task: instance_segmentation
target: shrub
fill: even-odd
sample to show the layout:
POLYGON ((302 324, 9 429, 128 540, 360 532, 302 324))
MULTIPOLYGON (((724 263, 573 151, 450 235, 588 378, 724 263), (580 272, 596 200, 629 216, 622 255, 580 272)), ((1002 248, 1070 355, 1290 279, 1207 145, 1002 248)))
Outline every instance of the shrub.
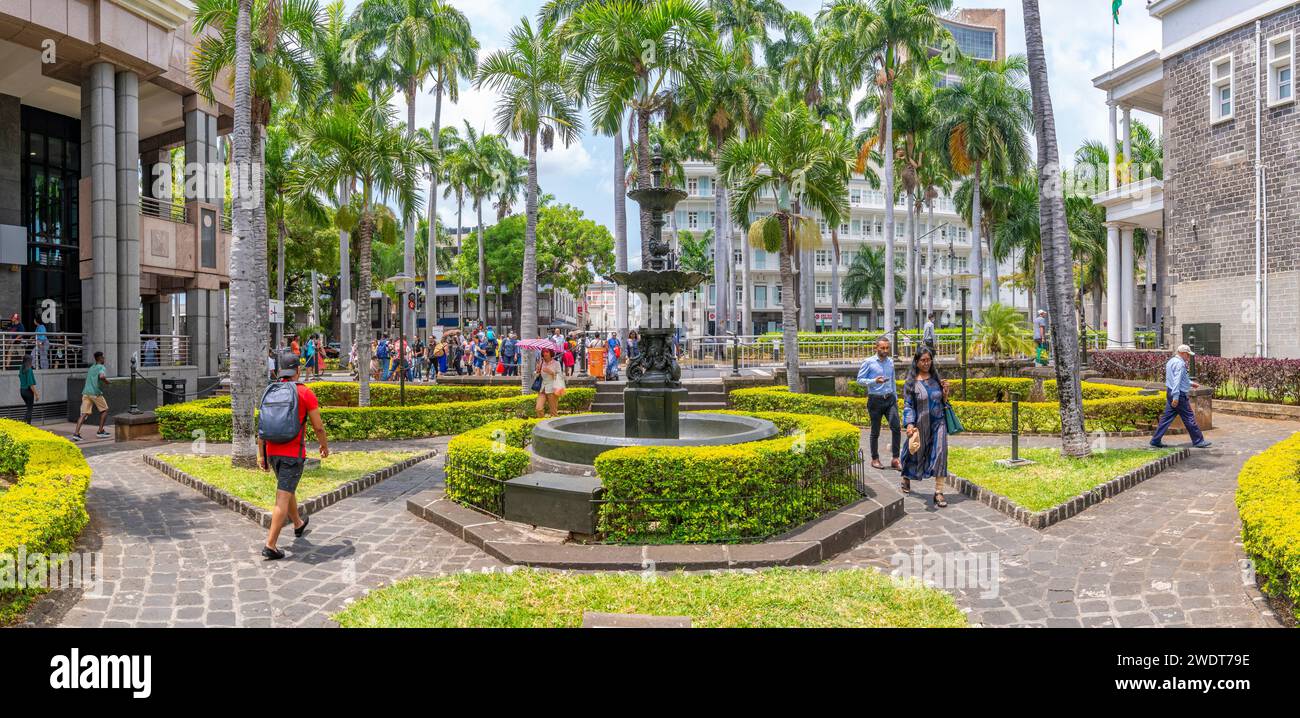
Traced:
MULTIPOLYGON (((523 418, 533 414, 536 398, 532 395, 522 395, 520 387, 412 387, 408 389, 407 406, 397 406, 397 388, 379 385, 372 386, 372 407, 356 407, 356 384, 328 383, 309 384, 322 403, 321 416, 330 439, 341 441, 417 438, 461 433, 488 423, 512 417, 523 418)), ((161 435, 168 440, 191 441, 194 431, 203 431, 206 441, 225 442, 231 441, 231 410, 228 396, 184 403, 156 409, 161 435)), ((561 399, 559 408, 566 412, 585 411, 595 399, 595 389, 571 387, 561 399)))
MULTIPOLYGON (((723 447, 632 447, 612 450, 597 457, 595 469, 605 488, 599 519, 600 537, 607 541, 693 543, 765 538, 809 520, 826 511, 852 502, 856 497, 850 465, 857 460, 859 431, 853 426, 827 418, 788 414, 742 413, 773 421, 783 435, 770 440, 723 447)), ((532 456, 526 450, 537 420, 511 420, 492 423, 454 438, 447 447, 446 497, 499 515, 503 482, 527 474, 532 456)))
MULTIPOLYGON (((869 416, 865 400, 851 397, 830 397, 789 393, 785 387, 763 387, 731 391, 731 403, 737 409, 747 411, 771 411, 821 415, 862 426, 869 426, 869 416)), ((1134 429, 1157 421, 1165 406, 1164 396, 1139 396, 1136 389, 1085 384, 1085 396, 1090 391, 1103 398, 1084 400, 1085 427, 1090 431, 1116 432, 1134 429)), ((982 433, 1009 433, 1011 429, 1011 403, 990 401, 953 401, 952 405, 967 431, 982 433)), ((1059 405, 1055 402, 1021 402, 1019 406, 1020 431, 1030 433, 1057 433, 1061 430, 1059 405)), ((1023 380, 985 380, 995 382, 1018 381, 1023 380)), ((992 393, 991 388, 981 392, 992 393)))
MULTIPOLYGON (((1199 356, 1195 358, 1197 382, 1214 388, 1217 397, 1242 401, 1254 400, 1275 403, 1300 403, 1300 360, 1247 357, 1232 357, 1199 356)), ((1115 378, 1163 383, 1165 366, 1170 357, 1169 353, 1108 351, 1091 354, 1092 367, 1106 376, 1115 378)))
POLYGON ((1295 616, 1300 619, 1300 517, 1294 509, 1300 502, 1300 432, 1247 460, 1239 474, 1236 503, 1241 519, 1244 550, 1254 562, 1257 576, 1262 580, 1262 588, 1267 593, 1284 598, 1290 605, 1295 616))
MULTIPOLYGON (((88 521, 84 500, 92 472, 78 448, 65 439, 18 422, 0 419, 0 474, 17 483, 0 495, 0 556, 14 557, 23 546, 28 554, 59 554, 73 550, 78 536, 88 521)), ((0 590, 0 625, 5 616, 22 608, 36 592, 29 590, 21 592, 0 590)))

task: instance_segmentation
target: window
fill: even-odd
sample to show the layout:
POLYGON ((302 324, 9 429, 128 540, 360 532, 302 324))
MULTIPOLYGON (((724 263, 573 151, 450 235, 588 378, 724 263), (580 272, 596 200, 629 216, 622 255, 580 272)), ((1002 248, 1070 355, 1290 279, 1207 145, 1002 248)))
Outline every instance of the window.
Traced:
POLYGON ((781 305, 783 301, 783 285, 778 283, 775 287, 775 301, 777 305, 781 305))
POLYGON ((699 196, 699 178, 689 178, 687 181, 687 191, 690 196, 699 196))
POLYGON ((733 250, 733 259, 735 266, 739 267, 743 267, 743 254, 741 250, 733 250))
POLYGON ((1295 63, 1294 56, 1294 32, 1289 32, 1270 39, 1268 43, 1268 79, 1269 105, 1277 105, 1294 101, 1294 91, 1293 80, 1295 63))
POLYGON ((819 302, 830 302, 830 282, 821 280, 818 280, 815 285, 816 300, 819 302))
POLYGON ((687 227, 693 230, 698 229, 700 225, 699 220, 699 212, 687 212, 687 227))
POLYGON ((1228 55, 1217 59, 1211 62, 1211 121, 1215 123, 1230 120, 1233 116, 1233 96, 1234 86, 1232 57, 1228 55))
POLYGON ((817 270, 827 269, 831 266, 831 252, 828 250, 816 250, 815 255, 815 262, 817 270))
POLYGON ((767 251, 760 249, 753 250, 752 269, 761 270, 766 268, 767 260, 767 251))
POLYGON ((759 309, 765 308, 767 301, 767 286, 763 285, 754 285, 754 308, 759 309))

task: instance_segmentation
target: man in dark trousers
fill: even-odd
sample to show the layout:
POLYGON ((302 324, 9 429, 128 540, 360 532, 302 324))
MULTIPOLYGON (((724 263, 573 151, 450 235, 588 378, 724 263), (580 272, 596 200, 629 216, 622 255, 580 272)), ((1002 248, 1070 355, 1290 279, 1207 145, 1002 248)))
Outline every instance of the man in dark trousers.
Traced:
POLYGON ((883 469, 879 456, 878 446, 882 420, 887 420, 891 431, 891 468, 900 471, 901 425, 899 417, 895 369, 892 357, 892 345, 888 339, 883 337, 876 343, 876 355, 863 362, 857 377, 857 383, 868 391, 868 410, 871 423, 871 438, 872 468, 883 469))
POLYGON ((309 519, 299 516, 296 490, 306 465, 305 434, 306 422, 310 422, 319 445, 321 460, 327 459, 330 452, 317 398, 311 390, 300 382, 300 365, 298 356, 291 350, 282 350, 277 357, 278 381, 295 383, 298 396, 298 409, 301 428, 293 441, 281 444, 269 443, 258 437, 259 463, 261 470, 274 472, 277 482, 276 502, 272 512, 272 521, 262 555, 267 560, 282 560, 286 555, 276 547, 279 535, 287 520, 293 523, 295 538, 305 535, 309 519))
POLYGON ((1205 439, 1196 421, 1189 396, 1191 390, 1200 386, 1190 380, 1188 366, 1194 353, 1188 345, 1181 345, 1174 356, 1166 364, 1167 405, 1150 444, 1154 448, 1165 448, 1162 439, 1173 423, 1175 416, 1181 417, 1193 441, 1193 448, 1210 448, 1213 444, 1205 439))

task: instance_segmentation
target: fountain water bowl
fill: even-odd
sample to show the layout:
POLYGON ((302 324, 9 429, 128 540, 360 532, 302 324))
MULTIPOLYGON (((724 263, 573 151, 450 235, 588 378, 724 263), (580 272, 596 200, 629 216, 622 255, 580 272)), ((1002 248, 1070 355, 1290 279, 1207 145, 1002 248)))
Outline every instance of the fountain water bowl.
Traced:
POLYGON ((583 415, 558 418, 539 423, 534 429, 532 449, 537 456, 557 462, 591 466, 600 454, 613 449, 636 446, 668 447, 719 446, 752 442, 774 438, 780 432, 772 422, 750 417, 703 413, 680 414, 679 438, 659 438, 627 437, 624 432, 623 417, 616 415, 583 415))

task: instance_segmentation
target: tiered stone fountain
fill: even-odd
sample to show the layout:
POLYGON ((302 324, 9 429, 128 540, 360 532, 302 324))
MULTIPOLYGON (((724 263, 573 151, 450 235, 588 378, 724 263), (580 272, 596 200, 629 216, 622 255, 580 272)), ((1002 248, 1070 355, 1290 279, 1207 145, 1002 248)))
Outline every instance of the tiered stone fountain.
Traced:
POLYGON ((627 195, 650 213, 652 233, 648 240, 649 267, 633 272, 620 272, 611 276, 616 283, 642 296, 650 325, 638 328, 640 353, 628 363, 624 415, 621 419, 616 415, 589 415, 552 419, 538 424, 534 431, 533 451, 537 456, 556 462, 590 465, 601 452, 628 446, 697 446, 738 444, 772 438, 779 432, 772 422, 722 414, 681 414, 679 405, 688 392, 681 384, 681 372, 672 343, 675 332, 670 309, 675 296, 692 290, 708 279, 704 274, 679 270, 662 233, 666 214, 688 195, 683 191, 662 186, 663 158, 657 154, 652 161, 652 188, 631 190, 627 195))

